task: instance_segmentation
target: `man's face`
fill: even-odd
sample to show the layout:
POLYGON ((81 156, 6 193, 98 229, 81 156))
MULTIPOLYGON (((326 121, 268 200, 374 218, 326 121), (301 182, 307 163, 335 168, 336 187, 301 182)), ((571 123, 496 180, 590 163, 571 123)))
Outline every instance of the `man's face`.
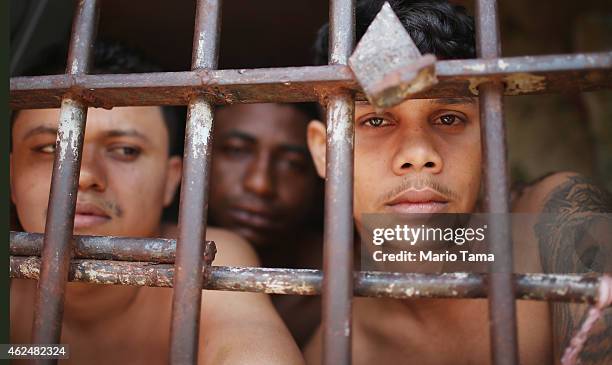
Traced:
POLYGON ((210 214, 214 223, 237 232, 255 245, 268 245, 281 242, 292 234, 299 232, 312 210, 318 183, 318 178, 308 153, 306 143, 306 131, 307 117, 293 106, 280 104, 245 104, 221 108, 216 112, 214 148, 212 166, 210 204, 210 214))
MULTIPOLYGON (((88 112, 78 190, 74 230, 75 234, 126 236, 151 236, 157 234, 163 207, 170 204, 180 179, 181 164, 180 157, 168 157, 168 134, 160 107, 119 107, 111 110, 89 108, 88 112)), ((11 173, 11 192, 19 220, 26 232, 44 232, 55 150, 56 133, 59 117, 59 109, 21 110, 15 119, 12 132, 11 173)))
MULTIPOLYGON (((359 227, 363 213, 449 213, 470 212, 474 210, 480 186, 481 170, 481 152, 478 108, 475 99, 440 99, 418 100, 406 100, 395 107, 378 114, 368 103, 357 102, 355 108, 354 216, 359 227)), ((308 142, 320 175, 325 175, 325 127, 320 121, 309 124, 308 142)))

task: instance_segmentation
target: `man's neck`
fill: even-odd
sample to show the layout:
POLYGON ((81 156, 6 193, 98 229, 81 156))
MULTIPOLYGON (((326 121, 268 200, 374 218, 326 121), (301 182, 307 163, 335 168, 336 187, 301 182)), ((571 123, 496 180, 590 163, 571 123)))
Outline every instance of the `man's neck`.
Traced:
MULTIPOLYGON (((143 287, 135 286, 113 285, 107 285, 87 283, 69 282, 66 288, 64 319, 65 322, 77 326, 90 326, 104 323, 122 317, 129 312, 143 287)), ((160 237, 161 231, 161 226, 149 234, 141 237, 151 238, 156 237, 160 237)))
POLYGON ((266 244, 255 246, 255 249, 261 261, 263 267, 295 268, 314 267, 321 266, 320 259, 322 247, 321 248, 322 237, 318 234, 312 234, 309 232, 302 231, 298 234, 294 234, 280 241, 279 240, 266 244))
POLYGON ((142 288, 133 286, 102 285, 85 283, 68 283, 66 289, 64 317, 64 322, 79 326, 91 326, 121 317, 130 311, 142 288))

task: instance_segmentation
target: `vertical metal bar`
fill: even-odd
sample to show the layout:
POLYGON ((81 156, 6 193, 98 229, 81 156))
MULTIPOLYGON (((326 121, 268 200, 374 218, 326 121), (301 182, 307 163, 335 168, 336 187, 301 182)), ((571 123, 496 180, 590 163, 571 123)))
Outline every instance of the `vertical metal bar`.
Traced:
MULTIPOLYGON (((200 313, 203 282, 202 272, 207 219, 210 162, 212 145, 213 115, 214 110, 212 105, 205 97, 196 95, 189 101, 185 141, 184 162, 179 213, 179 237, 177 242, 171 327, 170 352, 170 363, 175 364, 196 364, 198 355, 200 313)), ((221 0, 199 0, 197 4, 192 59, 192 70, 213 69, 217 67, 219 38, 221 17, 221 0)))
MULTIPOLYGON (((485 166, 485 176, 486 208, 492 218, 489 223, 490 233, 489 239, 491 252, 495 255, 495 261, 490 265, 489 288, 489 307, 492 363, 496 365, 509 364, 518 364, 516 314, 514 288, 512 279, 513 257, 509 216, 509 192, 505 129, 503 114, 503 85, 499 83, 487 83, 479 86, 480 102, 481 128, 485 166)), ((478 0, 476 5, 477 25, 477 50, 480 58, 495 58, 500 56, 499 23, 497 15, 497 4, 495 0, 478 0)))
MULTIPOLYGON (((71 96, 67 96, 62 100, 57 136, 50 195, 42 255, 42 264, 35 304, 35 311, 32 342, 41 344, 60 343, 63 308, 70 256, 82 149, 87 109, 82 102, 71 96)), ((67 74, 77 75, 87 72, 97 24, 97 2, 93 0, 85 0, 78 3, 74 19, 67 65, 67 74)), ((39 360, 38 363, 55 363, 55 360, 39 360)))
MULTIPOLYGON (((322 362, 325 365, 351 364, 351 325, 353 286, 352 278, 353 266, 353 180, 354 96, 347 92, 340 92, 327 98, 327 142, 326 165, 325 203, 324 258, 323 266, 324 276, 322 298, 323 341, 322 362)), ((332 0, 330 4, 330 38, 329 64, 347 64, 355 42, 355 0, 332 0)))

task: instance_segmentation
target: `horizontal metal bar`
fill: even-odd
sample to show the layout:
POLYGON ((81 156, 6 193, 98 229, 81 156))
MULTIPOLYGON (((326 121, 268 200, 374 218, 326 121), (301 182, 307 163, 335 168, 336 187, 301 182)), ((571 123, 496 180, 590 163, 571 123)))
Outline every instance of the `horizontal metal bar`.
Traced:
MULTIPOLYGON (((368 272, 354 272, 353 292, 355 296, 403 299, 430 298, 485 298, 488 293, 487 274, 461 273, 431 274, 368 272)), ((298 295, 320 295, 323 275, 321 270, 298 269, 233 267, 210 266, 209 280, 205 280, 204 289, 275 294, 298 295)), ((158 287, 172 287, 173 283, 174 269, 173 265, 148 262, 131 262, 103 260, 73 259, 70 266, 69 281, 103 284, 126 285, 158 287)), ((578 302, 594 304, 598 296, 600 277, 594 276, 550 274, 513 274, 517 299, 549 301, 578 302)), ((10 278, 37 279, 39 274, 40 258, 36 256, 10 256, 10 278)))
MULTIPOLYGON (((79 94, 90 106, 103 107, 134 105, 187 105, 193 93, 208 95, 214 104, 269 102, 288 102, 317 101, 321 95, 328 95, 339 88, 357 91, 357 100, 366 100, 347 65, 328 65, 322 66, 232 70, 205 70, 141 74, 115 75, 89 75, 77 76, 63 75, 10 78, 10 105, 11 109, 46 108, 58 107, 62 96, 67 92, 79 94)), ((612 88, 612 52, 482 59, 438 61, 436 65, 436 73, 440 83, 426 92, 415 95, 415 98, 429 98, 475 96, 479 85, 488 81, 504 81, 506 95, 541 94, 541 93, 591 91, 612 88)))
MULTIPOLYGON (((78 258, 124 261, 138 261, 173 264, 175 260, 176 240, 160 238, 142 238, 99 236, 77 236, 73 236, 73 257, 78 258)), ((22 256, 40 256, 43 239, 43 234, 10 231, 9 255, 22 256)), ((216 252, 216 247, 213 241, 204 241, 204 261, 209 265, 213 262, 216 252)))

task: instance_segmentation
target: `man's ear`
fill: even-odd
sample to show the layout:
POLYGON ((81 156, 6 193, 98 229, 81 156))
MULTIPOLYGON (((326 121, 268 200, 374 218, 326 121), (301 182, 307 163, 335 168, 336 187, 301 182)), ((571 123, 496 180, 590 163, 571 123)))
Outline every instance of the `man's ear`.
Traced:
POLYGON ((181 157, 177 156, 170 156, 166 173, 166 182, 164 196, 164 207, 169 206, 172 202, 178 186, 181 180, 182 174, 182 161, 181 157))
POLYGON ((308 146, 318 173, 323 178, 325 178, 326 164, 326 128, 325 124, 318 120, 313 120, 308 124, 307 133, 307 140, 308 146))

